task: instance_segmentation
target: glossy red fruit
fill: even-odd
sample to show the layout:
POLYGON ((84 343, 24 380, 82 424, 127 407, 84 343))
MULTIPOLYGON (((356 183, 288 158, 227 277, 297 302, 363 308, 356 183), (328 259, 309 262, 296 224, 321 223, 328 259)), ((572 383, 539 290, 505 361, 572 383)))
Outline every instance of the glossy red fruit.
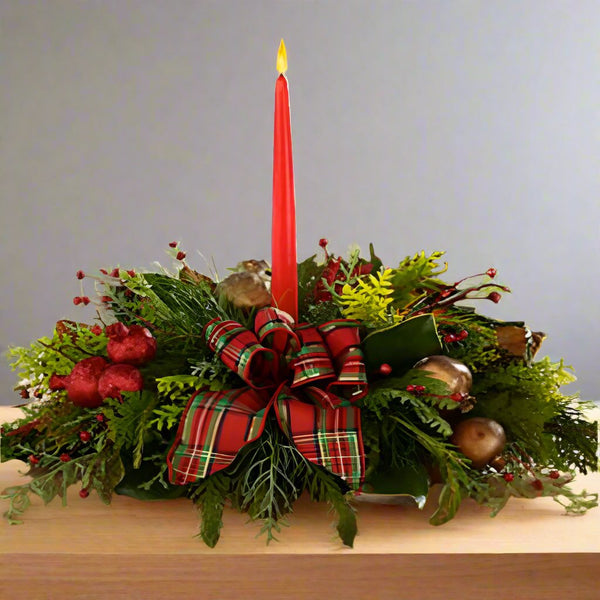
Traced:
POLYGON ((98 384, 98 389, 99 393, 102 398, 120 398, 123 391, 140 391, 143 387, 143 381, 142 376, 138 369, 132 365, 128 364, 115 364, 106 368, 100 377, 98 384))
POLYGON ((488 296, 487 298, 492 301, 492 302, 497 303, 499 302, 501 298, 501 294, 497 292, 491 292, 488 296))
POLYGON ((503 476, 504 480, 507 482, 512 482, 514 479, 514 475, 511 473, 505 473, 503 476))
POLYGON ((382 365, 381 363, 379 370, 380 374, 386 376, 392 373, 392 367, 388 364, 387 363, 383 363, 382 365))
POLYGON ((92 436, 91 435, 89 431, 84 431, 86 430, 79 432, 79 437, 82 442, 86 443, 90 441, 92 436))
POLYGON ((68 376, 54 374, 50 377, 48 385, 51 390, 61 390, 66 389, 66 385, 68 376))
POLYGON ((83 499, 87 498, 89 496, 89 492, 87 489, 83 488, 79 491, 79 496, 83 499))
POLYGON ((156 341, 148 329, 138 325, 132 325, 126 328, 121 322, 108 327, 106 331, 110 339, 107 346, 107 353, 112 362, 117 363, 125 363, 137 366, 142 365, 152 360, 155 356, 157 347, 156 341))
POLYGON ((101 374, 107 366, 107 361, 101 357, 91 357, 81 361, 75 365, 70 375, 66 377, 65 381, 68 398, 77 406, 92 408, 102 405, 103 400, 98 392, 98 381, 101 374))

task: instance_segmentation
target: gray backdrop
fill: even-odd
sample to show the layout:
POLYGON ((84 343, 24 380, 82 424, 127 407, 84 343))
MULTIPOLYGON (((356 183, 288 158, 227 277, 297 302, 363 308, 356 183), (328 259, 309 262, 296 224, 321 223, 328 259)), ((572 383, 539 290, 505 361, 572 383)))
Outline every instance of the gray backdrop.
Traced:
MULTIPOLYGON (((389 265, 419 250, 447 249, 451 280, 495 266, 500 280, 514 289, 498 306, 483 301, 479 310, 495 317, 526 320, 533 328, 549 332, 543 352, 575 366, 580 380, 569 388, 596 399, 600 385, 596 345, 599 335, 599 208, 600 4, 596 0, 462 1, 307 1, 217 2, 173 0, 0 1, 1 132, 0 183, 3 220, 1 349, 50 333, 57 318, 92 319, 92 310, 74 307, 70 299, 80 291, 74 272, 108 266, 151 267, 154 260, 170 265, 164 250, 170 240, 181 239, 193 266, 204 271, 212 258, 221 273, 243 258, 269 258, 273 111, 276 50, 282 36, 288 48, 300 258, 312 254, 323 236, 342 254, 352 242, 366 249, 370 240, 389 265)), ((15 402, 12 374, 3 368, 1 402, 15 402)))

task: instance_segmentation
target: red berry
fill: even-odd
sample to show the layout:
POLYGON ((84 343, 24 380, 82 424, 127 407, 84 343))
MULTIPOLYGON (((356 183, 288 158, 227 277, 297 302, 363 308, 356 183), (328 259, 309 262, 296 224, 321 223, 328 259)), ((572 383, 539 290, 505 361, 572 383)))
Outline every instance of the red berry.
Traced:
POLYGON ((466 330, 463 330, 459 332, 458 337, 459 340, 463 340, 467 338, 469 334, 470 333, 466 330))
POLYGON ((392 367, 388 364, 384 363, 380 365, 379 371, 380 373, 385 376, 389 375, 392 371, 392 367))
POLYGON ((328 244, 328 240, 325 238, 321 238, 319 241, 319 246, 323 248, 326 248, 328 244))
POLYGON ((414 389, 415 393, 419 394, 423 394, 424 393, 426 389, 425 386, 421 385, 417 385, 414 389))
POLYGON ((81 299, 84 305, 88 305, 90 302, 90 298, 86 296, 83 296, 81 299))
POLYGON ((174 241, 173 241, 169 243, 169 246, 172 248, 176 248, 178 244, 178 242, 174 241))
POLYGON ((81 280, 81 279, 85 278, 85 274, 82 270, 78 270, 76 274, 77 279, 81 280))
POLYGON ((82 442, 86 443, 90 441, 92 436, 91 435, 89 431, 85 431, 85 430, 79 432, 79 437, 82 442))
POLYGON ((102 328, 98 325, 97 324, 90 328, 90 331, 95 335, 100 335, 102 332, 102 328))
POLYGON ((550 470, 549 477, 552 479, 557 479, 560 477, 560 473, 556 470, 552 470, 551 472, 550 470))
POLYGON ((462 402, 463 398, 464 398, 464 394, 459 392, 455 392, 449 396, 450 399, 456 402, 462 402))
POLYGON ((62 453, 59 458, 61 462, 69 462, 71 459, 70 455, 67 453, 62 453))
POLYGON ((411 384, 410 384, 406 386, 406 391, 412 393, 415 391, 415 386, 411 384))
POLYGON ((493 291, 495 292, 492 292, 486 297, 490 300, 495 303, 497 303, 499 302, 501 298, 501 294, 497 292, 493 291))
POLYGON ((110 296, 106 296, 106 295, 101 297, 101 302, 106 303, 112 302, 112 298, 110 296))
POLYGON ((83 488, 79 491, 79 496, 83 499, 87 498, 89 496, 89 492, 87 489, 83 488))
POLYGON ((443 341, 446 343, 452 343, 457 341, 458 339, 456 335, 452 333, 448 334, 447 334, 443 337, 443 341))
POLYGON ((74 305, 78 305, 81 304, 82 300, 82 298, 80 297, 74 297, 73 299, 73 303, 74 305))
POLYGON ((104 422, 105 420, 104 414, 100 413, 96 415, 96 420, 99 422, 104 422))
POLYGON ((486 272, 486 273, 490 278, 494 278, 495 277, 497 273, 496 269, 492 268, 489 268, 486 272))
POLYGON ((22 389, 21 388, 20 393, 21 398, 25 399, 29 398, 29 393, 26 389, 22 389))
POLYGON ((31 465, 35 465, 39 463, 40 461, 40 459, 36 456, 32 454, 28 458, 28 460, 31 465))
POLYGON ((531 484, 533 488, 539 491, 543 490, 543 484, 541 480, 539 479, 534 479, 531 483, 531 484))
POLYGON ((135 275, 135 271, 133 270, 127 270, 127 273, 130 277, 134 277, 135 275))
POLYGON ((105 269, 101 268, 100 271, 102 274, 107 275, 108 275, 108 271, 105 269))
POLYGON ((181 261, 186 258, 186 253, 182 251, 179 251, 176 256, 176 259, 181 261))
POLYGON ((503 477, 506 482, 512 482, 514 479, 514 475, 511 473, 504 473, 503 477))
POLYGON ((120 274, 119 268, 115 268, 111 271, 110 276, 113 277, 118 278, 120 274))

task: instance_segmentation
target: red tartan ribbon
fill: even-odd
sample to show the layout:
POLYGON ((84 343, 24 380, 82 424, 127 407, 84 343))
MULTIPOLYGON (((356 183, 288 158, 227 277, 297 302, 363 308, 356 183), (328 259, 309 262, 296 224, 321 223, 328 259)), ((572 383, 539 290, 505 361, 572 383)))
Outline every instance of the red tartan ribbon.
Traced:
POLYGON ((192 396, 183 414, 174 443, 167 456, 170 479, 175 484, 193 483, 230 465, 242 447, 255 440, 262 434, 268 413, 274 409, 278 424, 305 458, 341 477, 353 488, 359 488, 364 474, 364 454, 360 424, 360 410, 352 404, 367 393, 367 383, 357 321, 337 320, 319 326, 303 325, 295 328, 290 315, 270 306, 257 311, 253 332, 234 321, 213 320, 204 329, 208 345, 230 369, 237 373, 246 385, 238 389, 217 391, 199 391, 192 396))

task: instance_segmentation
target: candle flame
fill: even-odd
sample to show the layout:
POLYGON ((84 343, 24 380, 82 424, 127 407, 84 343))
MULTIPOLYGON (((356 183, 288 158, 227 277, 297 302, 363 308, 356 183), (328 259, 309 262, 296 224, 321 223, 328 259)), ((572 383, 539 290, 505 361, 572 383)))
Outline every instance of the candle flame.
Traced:
POLYGON ((287 71, 287 55, 285 45, 282 37, 278 51, 276 66, 277 70, 281 75, 287 71))

